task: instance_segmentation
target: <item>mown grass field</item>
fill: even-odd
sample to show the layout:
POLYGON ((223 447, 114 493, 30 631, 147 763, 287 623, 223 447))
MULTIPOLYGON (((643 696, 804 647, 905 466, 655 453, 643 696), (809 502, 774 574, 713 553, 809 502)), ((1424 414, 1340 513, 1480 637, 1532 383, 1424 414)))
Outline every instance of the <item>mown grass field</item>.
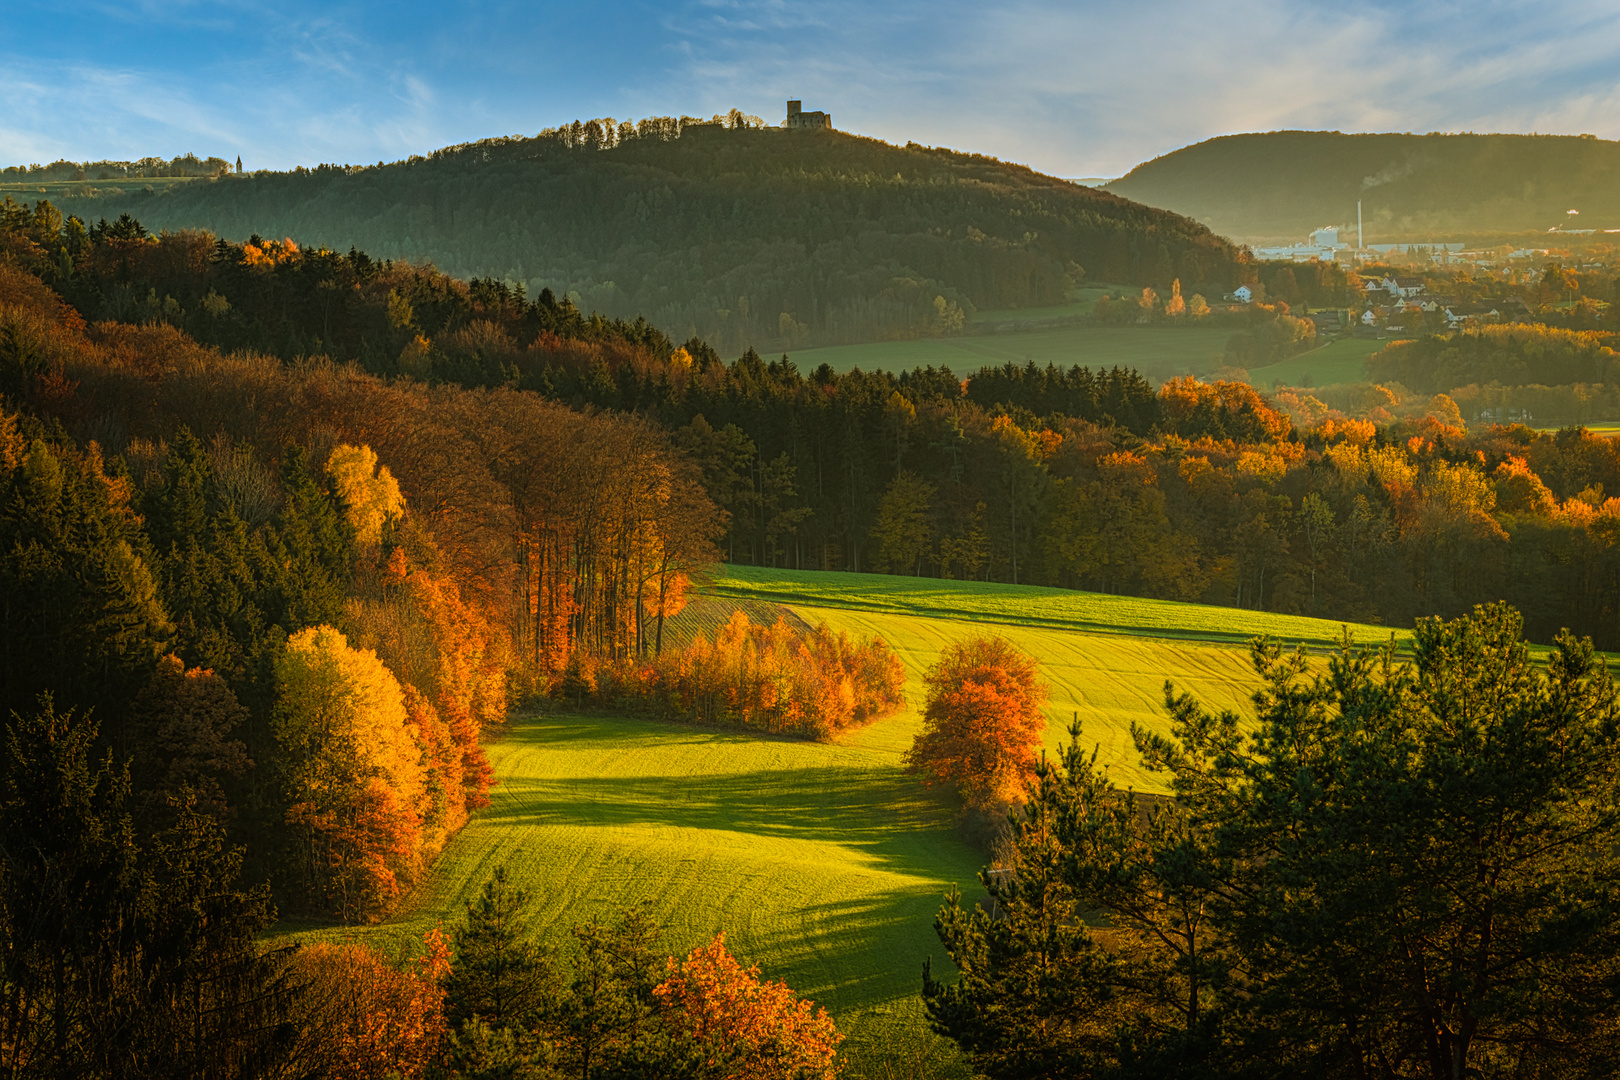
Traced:
POLYGON ((967 376, 983 366, 1032 361, 1039 365, 1106 367, 1123 366, 1136 368, 1146 377, 1158 382, 1181 374, 1202 374, 1219 367, 1231 328, 1182 328, 1075 326, 945 338, 882 342, 808 349, 790 354, 800 371, 810 371, 824 362, 840 373, 856 368, 897 372, 921 366, 946 366, 960 376, 967 376))
MULTIPOLYGON (((1032 586, 1016 586, 999 583, 833 572, 776 570, 725 564, 706 590, 712 594, 764 600, 794 606, 836 607, 930 618, 940 618, 1112 635, 1118 634, 1240 644, 1257 635, 1269 635, 1284 641, 1328 646, 1337 640, 1342 624, 1330 620, 1032 586)), ((1356 626, 1351 631, 1362 641, 1383 640, 1391 632, 1380 627, 1356 626)), ((1397 641, 1407 640, 1409 631, 1397 631, 1397 641)))
POLYGON ((1388 340, 1342 338, 1309 352, 1282 362, 1248 370, 1248 381, 1259 390, 1266 391, 1277 385, 1295 387, 1319 387, 1366 381, 1365 360, 1392 342, 1388 340))
POLYGON ((401 915, 376 928, 307 932, 303 937, 371 939, 389 952, 402 948, 440 921, 450 926, 495 867, 504 864, 533 895, 528 930, 557 947, 567 947, 570 926, 645 900, 665 928, 667 948, 682 953, 725 929, 731 950, 829 1008, 857 1045, 920 1029, 918 993, 923 960, 941 954, 930 925, 943 895, 954 884, 973 891, 980 859, 952 827, 954 805, 923 790, 898 765, 901 735, 885 726, 909 722, 897 717, 830 744, 764 738, 609 716, 562 715, 520 718, 488 751, 501 783, 492 791, 492 805, 455 837, 401 915))
POLYGON ((1314 643, 1330 640, 1334 628, 1318 621, 981 583, 726 568, 705 603, 740 602, 757 618, 785 604, 794 615, 856 634, 881 633, 907 665, 909 707, 827 744, 783 740, 599 714, 548 713, 517 718, 488 751, 500 781, 491 802, 451 843, 399 914, 381 926, 359 929, 282 928, 304 937, 369 939, 390 951, 402 950, 437 922, 451 926, 494 868, 505 863, 534 897, 528 929, 553 945, 566 947, 570 925, 645 900, 665 927, 670 951, 683 951, 724 929, 735 952, 830 1009, 856 1058, 926 1035, 918 993, 923 959, 944 960, 930 924, 943 896, 953 885, 974 898, 983 856, 958 835, 953 797, 923 788, 901 768, 901 757, 920 727, 921 675, 944 644, 970 633, 994 630, 1037 656, 1052 688, 1046 746, 1055 752, 1073 715, 1118 781, 1148 791, 1163 787, 1138 767, 1128 739, 1132 721, 1163 730, 1162 693, 1167 676, 1214 706, 1246 710, 1253 677, 1240 638, 1260 630, 1314 643))

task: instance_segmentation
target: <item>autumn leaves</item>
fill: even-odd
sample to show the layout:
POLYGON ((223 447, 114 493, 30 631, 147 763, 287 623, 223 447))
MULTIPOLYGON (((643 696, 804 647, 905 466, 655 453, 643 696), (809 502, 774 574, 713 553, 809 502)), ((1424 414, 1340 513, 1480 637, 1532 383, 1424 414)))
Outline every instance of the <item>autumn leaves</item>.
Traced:
POLYGON ((924 711, 924 727, 905 757, 906 767, 931 784, 952 784, 970 808, 982 809, 1017 798, 1033 769, 1047 723, 1042 708, 1050 692, 1039 679, 1034 659, 1000 637, 973 637, 947 646, 925 676, 928 691, 924 711))

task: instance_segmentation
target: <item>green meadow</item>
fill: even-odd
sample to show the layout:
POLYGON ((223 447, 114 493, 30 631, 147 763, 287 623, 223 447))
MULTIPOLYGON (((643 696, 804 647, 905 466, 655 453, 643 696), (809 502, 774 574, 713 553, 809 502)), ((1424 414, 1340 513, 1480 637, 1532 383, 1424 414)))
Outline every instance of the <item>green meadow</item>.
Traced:
POLYGON ((154 192, 162 191, 171 186, 188 182, 197 178, 185 177, 167 177, 163 178, 121 178, 101 180, 38 180, 0 183, 0 200, 9 195, 18 201, 29 202, 42 198, 52 201, 65 215, 75 213, 74 199, 138 193, 150 188, 154 192))
MULTIPOLYGON (((930 925, 945 893, 955 886, 971 899, 981 894, 975 877, 985 858, 955 828, 960 806, 949 793, 925 789, 901 767, 901 757, 921 727, 922 674, 948 642, 990 629, 1036 656, 1052 688, 1046 748, 1055 753, 1074 718, 1117 782, 1147 791, 1163 791, 1161 779, 1140 769, 1129 741, 1132 723, 1163 730, 1163 687, 1167 677, 1213 706, 1246 711, 1253 678, 1243 638, 1258 632, 1323 645, 1338 629, 1322 621, 1008 585, 726 567, 701 602, 708 607, 738 605, 756 619, 780 610, 854 634, 882 634, 907 667, 907 708, 824 744, 606 715, 546 711, 520 716, 487 748, 499 780, 489 807, 456 836, 397 915, 378 927, 339 929, 283 926, 300 937, 370 939, 392 953, 405 950, 434 924, 452 925, 495 867, 504 864, 532 895, 529 932, 562 948, 573 924, 645 901, 665 927, 670 951, 685 951, 723 929, 734 952, 830 1009, 857 1059, 903 1040, 927 1039, 918 992, 923 961, 945 962, 930 925)), ((1378 628, 1361 628, 1364 641, 1380 636, 1378 628)))
MULTIPOLYGON (((1239 644, 1262 634, 1287 642, 1329 646, 1338 640, 1343 624, 1331 620, 1044 587, 985 582, 838 572, 773 570, 727 564, 721 567, 707 588, 711 594, 771 601, 783 605, 845 608, 905 615, 1114 635, 1118 634, 1239 644)), ((1351 626, 1353 634, 1361 641, 1384 640, 1391 631, 1374 626, 1351 626)), ((1398 631, 1397 640, 1406 641, 1410 632, 1398 631)))
POLYGON ((1341 338, 1317 349, 1275 364, 1249 369, 1248 382, 1261 391, 1271 390, 1274 385, 1296 387, 1319 387, 1366 381, 1365 360, 1392 342, 1386 340, 1341 338))

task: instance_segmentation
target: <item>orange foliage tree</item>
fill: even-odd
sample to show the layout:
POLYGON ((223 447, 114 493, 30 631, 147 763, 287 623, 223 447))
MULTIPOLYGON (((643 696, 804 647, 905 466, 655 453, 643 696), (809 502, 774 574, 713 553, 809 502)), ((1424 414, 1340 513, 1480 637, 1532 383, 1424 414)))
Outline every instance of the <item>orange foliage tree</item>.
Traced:
POLYGON ((446 1036, 443 981, 449 969, 449 946, 442 932, 434 928, 425 937, 426 953, 411 970, 398 968, 374 949, 362 944, 312 944, 298 951, 292 963, 293 974, 305 985, 301 1037, 309 1059, 319 1063, 322 1074, 349 1080, 411 1080, 422 1077, 439 1056, 446 1036))
POLYGON ((926 782, 952 782, 970 806, 983 807, 1011 794, 1032 771, 1046 722, 1042 707, 1050 691, 1039 678, 1034 660, 1000 637, 975 637, 947 646, 924 677, 928 692, 924 712, 924 728, 904 757, 909 770, 922 774, 926 782))
POLYGON ((726 949, 723 931, 708 944, 695 948, 684 960, 668 959, 669 976, 652 991, 672 1032, 693 1040, 709 1068, 718 1068, 734 1080, 829 1080, 836 1075, 835 1054, 842 1037, 825 1009, 801 999, 782 981, 760 981, 757 964, 744 968, 726 949))

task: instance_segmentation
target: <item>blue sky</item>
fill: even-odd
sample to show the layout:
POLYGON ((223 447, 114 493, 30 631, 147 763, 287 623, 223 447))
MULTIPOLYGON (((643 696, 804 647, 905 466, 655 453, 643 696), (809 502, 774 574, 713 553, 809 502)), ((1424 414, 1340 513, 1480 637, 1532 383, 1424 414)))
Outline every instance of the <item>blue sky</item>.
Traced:
POLYGON ((1293 128, 1357 131, 1535 131, 1620 137, 1620 3, 1336 3, 1266 0, 1217 4, 953 0, 883 3, 693 0, 588 4, 249 0, 9 1, 0 22, 0 164, 199 153, 242 158, 249 168, 388 160, 493 135, 527 134, 577 118, 712 114, 735 106, 775 123, 790 95, 832 113, 838 127, 900 143, 909 140, 988 153, 1062 176, 1116 176, 1145 159, 1218 134, 1293 128))

